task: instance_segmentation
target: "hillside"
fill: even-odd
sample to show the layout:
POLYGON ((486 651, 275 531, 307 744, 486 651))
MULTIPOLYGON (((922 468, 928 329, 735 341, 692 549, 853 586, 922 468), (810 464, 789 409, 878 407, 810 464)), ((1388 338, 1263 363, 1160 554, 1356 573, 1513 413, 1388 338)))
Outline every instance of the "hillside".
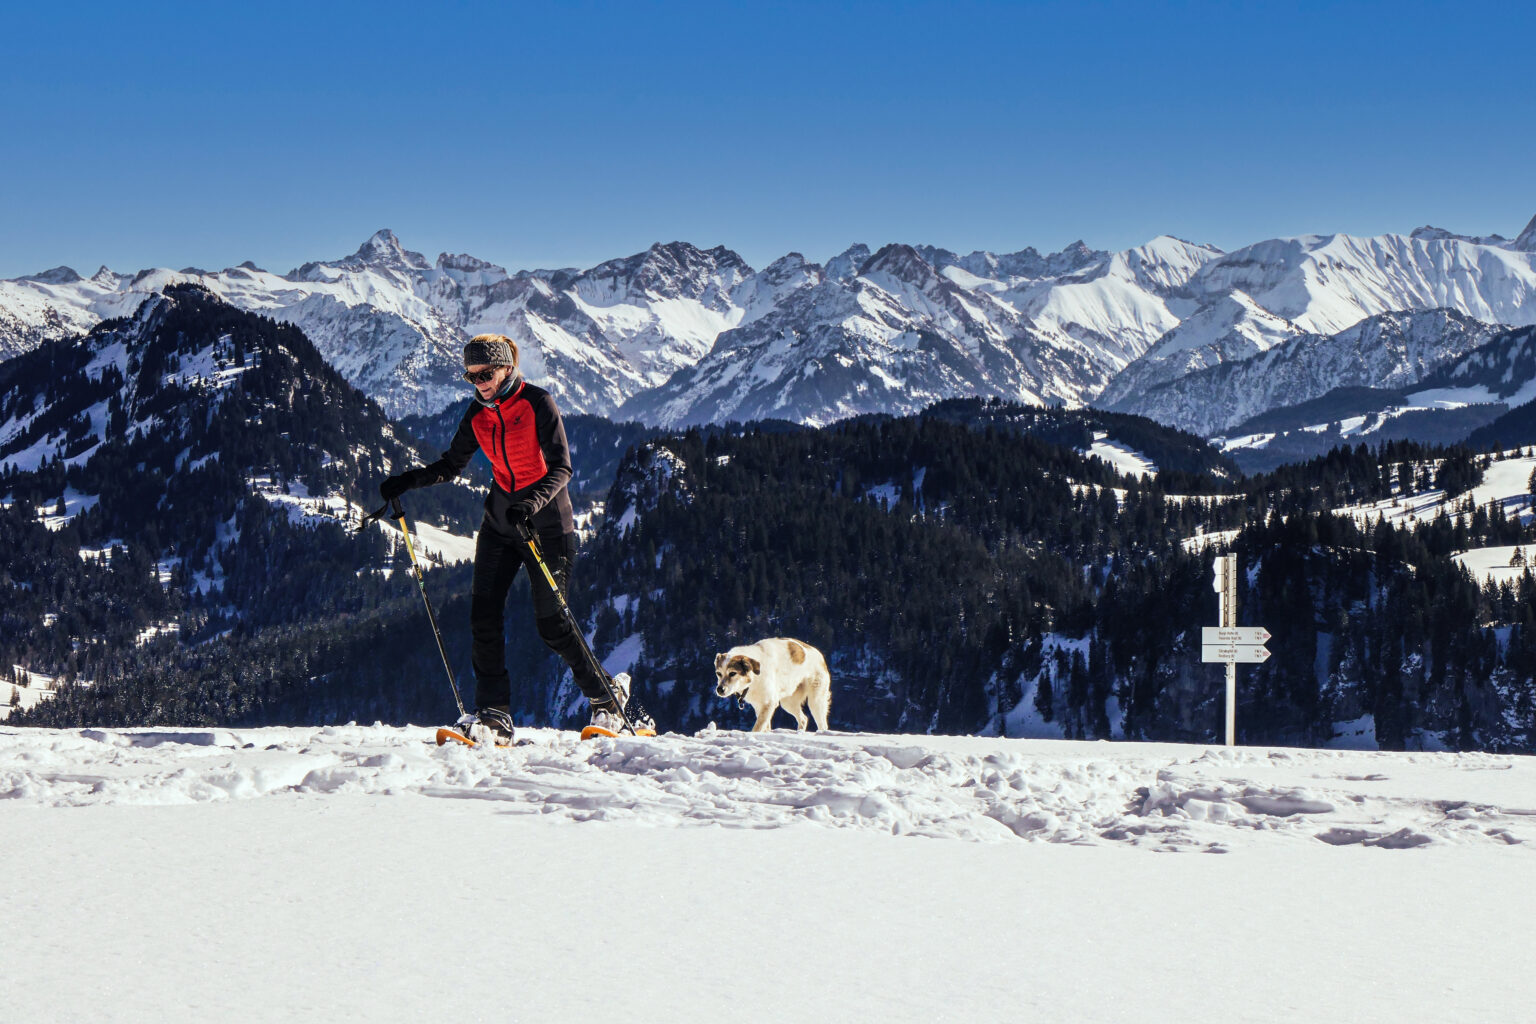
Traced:
MULTIPOLYGON (((114 721, 182 720, 302 721, 337 713, 349 678, 362 705, 410 707, 416 684, 385 670, 403 636, 390 622, 416 608, 390 577, 405 555, 387 532, 351 533, 359 511, 375 505, 377 480, 419 457, 371 401, 344 381, 297 329, 233 308, 196 286, 181 286, 145 303, 129 318, 104 322, 84 338, 51 343, 0 365, 0 526, 4 534, 5 629, 0 641, 4 664, 48 665, 61 686, 61 699, 40 709, 57 711, 88 695, 101 717, 114 721)), ((419 515, 444 524, 464 518, 479 504, 467 488, 444 486, 415 504, 419 515)), ((435 562, 462 556, 461 545, 446 533, 433 533, 423 548, 435 562)))
MULTIPOLYGON (((1209 559, 1224 546, 1243 560, 1242 616, 1277 636, 1272 659, 1244 673, 1243 741, 1320 746, 1367 719, 1370 741, 1385 748, 1528 750, 1536 739, 1536 634, 1528 576, 1482 591, 1463 567, 1469 552, 1527 545, 1536 537, 1517 459, 1404 443, 1348 450, 1244 480, 1197 439, 1133 417, 966 400, 907 417, 866 416, 818 430, 790 423, 741 424, 655 437, 635 425, 583 424, 577 434, 592 451, 586 494, 595 499, 605 462, 618 458, 612 487, 592 506, 571 599, 612 671, 631 670, 646 701, 670 729, 693 730, 731 717, 701 695, 715 652, 764 635, 793 635, 822 649, 844 685, 832 716, 839 729, 1202 741, 1217 734, 1221 715, 1214 669, 1200 662, 1197 628, 1213 620, 1209 559), (1434 501, 1440 513, 1402 520, 1386 510, 1434 501)), ((227 724, 430 720, 448 715, 447 682, 393 530, 347 531, 389 468, 431 456, 338 377, 295 329, 231 308, 200 288, 181 287, 77 343, 54 343, 0 367, 15 386, 0 405, 0 489, 0 526, 12 540, 5 570, 8 663, 57 680, 58 696, 12 720, 54 725, 227 724)), ((467 681, 467 556, 480 511, 476 488, 448 485, 408 496, 431 570, 427 578, 456 676, 467 681)), ((507 645, 520 666, 513 707, 520 723, 569 725, 585 707, 529 627, 526 583, 512 595, 507 645)))
MULTIPOLYGON (((1337 387, 1313 399, 1281 405, 1228 428, 1212 441, 1248 471, 1259 472, 1320 455, 1337 446, 1405 440, 1434 444, 1467 443, 1486 450, 1527 443, 1519 408, 1536 399, 1536 329, 1527 327, 1504 331, 1480 330, 1436 343, 1463 346, 1470 340, 1481 339, 1477 345, 1456 355, 1420 361, 1429 371, 1410 373, 1401 386, 1337 387)), ((1311 357, 1287 345, 1259 359, 1192 376, 1168 390, 1189 389, 1188 399, 1204 402, 1216 396, 1206 393, 1200 382, 1225 374, 1226 386, 1259 379, 1278 355, 1283 360, 1304 361, 1311 357)), ((1287 378, 1268 380, 1265 387, 1284 387, 1287 378)), ((1291 389, 1293 398, 1307 393, 1305 386, 1291 389)), ((1386 378, 1371 378, 1375 384, 1387 383, 1386 378)))

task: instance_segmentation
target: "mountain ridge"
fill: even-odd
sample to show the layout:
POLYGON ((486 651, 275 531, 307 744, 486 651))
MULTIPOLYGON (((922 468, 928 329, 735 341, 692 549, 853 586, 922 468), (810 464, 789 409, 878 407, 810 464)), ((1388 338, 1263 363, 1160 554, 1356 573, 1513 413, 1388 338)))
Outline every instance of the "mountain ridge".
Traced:
POLYGON ((569 412, 657 417, 653 425, 719 421, 751 411, 821 422, 876 409, 883 400, 909 410, 942 398, 984 395, 1031 403, 1122 407, 1132 397, 1205 369, 1253 356, 1303 334, 1336 334, 1371 316, 1444 307, 1486 323, 1512 327, 1536 322, 1536 221, 1535 217, 1514 240, 1421 227, 1406 235, 1309 235, 1265 240, 1230 252, 1166 235, 1118 253, 1092 249, 1081 241, 1045 256, 1032 247, 1002 254, 893 242, 873 249, 859 242, 820 265, 792 252, 757 271, 730 248, 671 241, 588 268, 513 271, 473 255, 442 252, 431 262, 385 227, 340 259, 309 261, 280 276, 247 262, 221 271, 151 268, 123 275, 103 267, 88 279, 66 266, 0 283, 0 356, 14 354, 130 311, 170 283, 198 282, 237 306, 300 326, 333 365, 393 415, 432 414, 462 397, 458 348, 475 332, 507 333, 523 348, 527 376, 551 387, 569 412), (784 354, 767 339, 771 331, 815 380, 786 397, 784 354), (749 370, 742 359, 766 359, 749 370))

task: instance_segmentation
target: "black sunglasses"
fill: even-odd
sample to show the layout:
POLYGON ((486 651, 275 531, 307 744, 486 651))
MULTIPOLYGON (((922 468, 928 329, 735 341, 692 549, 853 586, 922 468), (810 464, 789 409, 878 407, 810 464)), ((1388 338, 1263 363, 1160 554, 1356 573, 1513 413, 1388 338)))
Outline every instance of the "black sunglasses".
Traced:
POLYGON ((501 367, 491 367, 480 371, 467 371, 461 375, 465 381, 477 385, 489 382, 494 379, 497 371, 501 367))

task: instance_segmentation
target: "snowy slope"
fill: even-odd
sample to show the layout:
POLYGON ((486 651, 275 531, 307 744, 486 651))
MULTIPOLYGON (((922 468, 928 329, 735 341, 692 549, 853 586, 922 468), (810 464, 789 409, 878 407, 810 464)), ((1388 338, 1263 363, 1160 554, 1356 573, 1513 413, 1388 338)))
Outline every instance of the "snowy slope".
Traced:
POLYGON ((1110 255, 1098 263, 1070 275, 1041 282, 1017 282, 1002 294, 1042 329, 1093 342, 1104 352, 1109 367, 1116 371, 1139 356, 1195 308, 1185 297, 1189 282, 1205 264, 1220 257, 1220 250, 1162 235, 1143 246, 1110 255))
POLYGON ((112 308, 118 278, 104 267, 90 280, 83 279, 71 268, 61 267, 20 279, 0 282, 0 360, 31 350, 44 342, 85 333, 112 308))
POLYGON ((1480 244, 1457 237, 1431 238, 1390 234, 1368 237, 1339 234, 1272 240, 1232 252, 1206 265, 1189 281, 1194 296, 1209 301, 1241 289, 1263 308, 1312 333, 1332 334, 1376 313, 1393 310, 1448 308, 1478 320, 1515 326, 1536 322, 1536 267, 1529 252, 1500 245, 1480 244))
POLYGON ((1481 1021, 1518 1019, 1535 994, 1524 931, 1536 901, 1528 879, 1536 830, 1536 761, 1524 757, 1216 748, 929 737, 715 733, 581 744, 570 734, 528 729, 525 743, 503 753, 432 747, 425 729, 374 727, 235 731, 0 730, 0 834, 28 838, 5 848, 17 883, 0 891, 0 915, 26 926, 0 966, 10 1014, 31 1022, 78 1020, 92 1006, 121 1021, 279 1020, 400 1021, 453 1017, 470 1020, 612 1020, 617 991, 629 1017, 674 1021, 795 1020, 1481 1021), (1147 851, 1226 851, 1226 857, 1147 857, 1147 851), (1433 930, 1434 942, 1400 941, 1433 930))
POLYGON ((1097 398, 1095 404, 1105 408, 1129 408, 1148 399, 1148 393, 1160 385, 1182 380, 1196 371, 1237 361, 1269 350, 1303 333, 1294 323, 1266 311, 1240 290, 1236 290, 1196 311, 1160 337, 1152 347, 1118 374, 1097 398))
POLYGON ((1523 576, 1533 571, 1531 560, 1536 558, 1536 549, 1520 545, 1473 549, 1453 555, 1453 560, 1465 567, 1482 584, 1518 586, 1523 576))
POLYGON ((0 677, 0 722, 6 721, 14 710, 27 710, 56 695, 55 678, 34 672, 15 664, 8 677, 0 677))
POLYGON ((1106 432, 1095 432, 1093 441, 1087 453, 1108 463, 1119 474, 1136 476, 1157 476, 1157 466, 1147 456, 1109 438, 1106 432))
POLYGON ((1529 480, 1536 467, 1536 457, 1523 455, 1520 449, 1499 453, 1499 460, 1490 462, 1479 484, 1453 499, 1440 490, 1431 490, 1373 503, 1336 507, 1331 514, 1354 518, 1363 528, 1367 528, 1379 518, 1392 525, 1401 527, 1430 522, 1442 514, 1455 518, 1463 504, 1470 500, 1474 506, 1488 508, 1498 505, 1507 518, 1529 521, 1536 512, 1532 507, 1536 500, 1529 492, 1529 480))

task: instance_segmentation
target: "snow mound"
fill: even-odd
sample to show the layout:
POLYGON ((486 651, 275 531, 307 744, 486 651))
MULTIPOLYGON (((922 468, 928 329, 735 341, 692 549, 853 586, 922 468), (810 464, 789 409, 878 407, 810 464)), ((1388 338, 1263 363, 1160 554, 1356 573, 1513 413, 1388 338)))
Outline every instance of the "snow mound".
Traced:
POLYGON ((663 828, 709 825, 740 829, 821 828, 977 842, 1014 841, 1223 851, 1242 844, 1295 841, 1405 848, 1440 843, 1518 844, 1536 840, 1536 759, 1482 754, 1424 754, 1074 743, 975 738, 777 732, 765 735, 707 729, 697 734, 581 742, 573 732, 522 729, 517 745, 503 752, 434 745, 425 728, 375 726, 307 729, 211 730, 0 730, 0 798, 36 806, 170 805, 283 796, 400 795, 492 802, 503 812, 574 822, 602 821, 663 828))

